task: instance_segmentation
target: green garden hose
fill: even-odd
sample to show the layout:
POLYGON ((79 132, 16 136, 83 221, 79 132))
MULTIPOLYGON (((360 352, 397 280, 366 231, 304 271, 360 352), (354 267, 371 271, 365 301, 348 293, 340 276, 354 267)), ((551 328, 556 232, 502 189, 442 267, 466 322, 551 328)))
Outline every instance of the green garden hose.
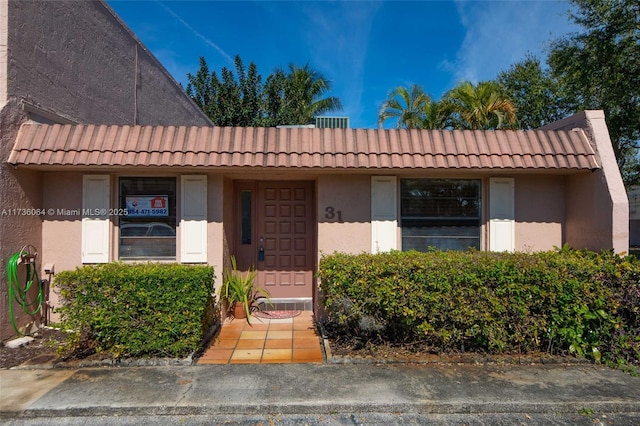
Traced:
POLYGON ((38 253, 32 254, 30 249, 34 246, 25 246, 21 251, 17 252, 10 257, 7 267, 8 282, 8 297, 9 313, 12 325, 18 335, 25 335, 19 331, 15 321, 15 317, 13 311, 13 299, 21 306, 24 312, 28 315, 34 315, 40 311, 42 307, 44 292, 37 271, 37 267, 35 260, 38 253), (23 263, 26 268, 25 285, 21 286, 18 279, 18 266, 23 263), (30 301, 28 299, 28 294, 34 284, 38 286, 38 292, 36 298, 30 301))

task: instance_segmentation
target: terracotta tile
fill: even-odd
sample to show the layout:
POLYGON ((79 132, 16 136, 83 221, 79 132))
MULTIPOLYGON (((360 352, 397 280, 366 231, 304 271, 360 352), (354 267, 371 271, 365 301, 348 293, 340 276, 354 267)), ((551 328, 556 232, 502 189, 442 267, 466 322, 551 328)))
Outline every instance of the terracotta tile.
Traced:
POLYGON ((270 324, 269 327, 269 331, 282 331, 291 330, 293 329, 292 324, 288 323, 283 324, 281 323, 279 324, 270 324))
POLYGON ((217 349, 213 348, 206 351, 200 359, 212 360, 216 359, 221 360, 228 360, 232 355, 235 351, 232 349, 217 349))
POLYGON ((260 359, 231 359, 229 362, 229 364, 259 364, 261 363, 260 359))
POLYGON ((263 339, 263 341, 266 337, 267 331, 243 331, 240 336, 240 339, 263 339))
POLYGON ((293 335, 292 331, 281 330, 281 331, 277 330, 273 331, 269 330, 267 334, 267 339, 292 339, 293 335))
POLYGON ((241 330, 247 325, 245 321, 236 320, 229 322, 225 322, 222 326, 223 329, 232 330, 241 330))
POLYGON ((297 348, 299 349, 293 348, 293 362, 323 362, 322 352, 319 347, 315 349, 297 348))
POLYGON ((212 343, 210 347, 214 347, 220 349, 233 349, 236 345, 238 339, 234 339, 220 338, 219 339, 215 339, 212 343))
POLYGON ((234 128, 221 132, 203 128, 184 127, 175 132, 171 127, 151 126, 110 126, 100 127, 93 125, 44 125, 25 123, 21 127, 8 160, 11 164, 49 164, 55 157, 55 163, 62 165, 78 165, 101 164, 111 166, 133 166, 154 163, 181 166, 253 166, 301 166, 317 168, 371 169, 377 167, 400 169, 411 167, 473 169, 480 167, 493 167, 503 169, 591 169, 599 167, 595 153, 583 131, 550 130, 520 131, 462 131, 444 132, 440 130, 330 129, 263 129, 258 133, 252 133, 241 128, 234 128), (124 151, 127 141, 136 141, 135 149, 124 151), (275 145, 288 147, 273 155, 275 145))
POLYGON ((236 349, 236 350, 247 349, 262 349, 264 345, 265 341, 261 339, 240 339, 237 344, 236 349))
POLYGON ((246 331, 265 331, 269 329, 269 324, 259 323, 255 323, 253 321, 251 325, 247 325, 244 329, 246 331))
POLYGON ((315 326, 311 323, 306 323, 302 322, 300 323, 294 323, 293 325, 293 329, 296 330, 315 330, 315 326))
POLYGON ((199 365, 216 364, 227 364, 229 363, 229 359, 199 359, 197 364, 199 365))
POLYGON ((286 318, 282 319, 270 319, 270 324, 292 324, 293 322, 293 318, 286 318))
POLYGON ((292 339, 267 339, 265 342, 264 348, 267 349, 283 349, 292 348, 292 339))
POLYGON ((286 361, 291 362, 292 356, 292 349, 265 349, 262 356, 262 360, 263 362, 267 360, 274 361, 286 361))
POLYGON ((307 338, 317 338, 318 336, 315 331, 316 330, 294 330, 293 335, 294 339, 307 338))
POLYGON ((311 311, 303 311, 299 316, 295 317, 294 318, 294 322, 296 321, 309 320, 313 321, 313 312, 311 311))
POLYGON ((223 329, 218 335, 216 338, 221 340, 223 339, 227 339, 227 340, 231 339, 235 340, 239 339, 242 332, 240 331, 231 331, 225 330, 223 329))
POLYGON ((235 350, 232 355, 230 361, 231 363, 241 361, 254 361, 259 362, 261 358, 262 354, 262 349, 246 349, 244 350, 235 350))
POLYGON ((222 327, 222 328, 218 334, 218 335, 221 339, 230 337, 237 336, 239 337, 242 333, 242 329, 235 329, 224 327, 222 327), (221 337, 224 336, 226 337, 221 337))
POLYGON ((298 338, 293 339, 293 348, 311 348, 320 347, 320 343, 318 338, 314 338, 302 338, 298 339, 298 338))

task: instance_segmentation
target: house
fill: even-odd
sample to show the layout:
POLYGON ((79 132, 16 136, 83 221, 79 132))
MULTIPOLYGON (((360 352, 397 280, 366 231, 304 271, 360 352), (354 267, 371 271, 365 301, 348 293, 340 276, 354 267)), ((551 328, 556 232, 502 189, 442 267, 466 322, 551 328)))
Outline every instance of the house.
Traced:
POLYGON ((72 123, 19 119, 2 143, 2 171, 13 183, 1 189, 3 198, 11 198, 14 207, 38 212, 1 228, 3 245, 7 235, 15 248, 27 237, 40 246, 41 262, 61 270, 110 261, 171 261, 214 265, 219 284, 223 266, 231 255, 237 257, 239 268, 257 267, 258 281, 281 305, 312 308, 320 295, 315 275, 321 254, 337 251, 352 253, 435 248, 522 251, 548 250, 568 244, 575 248, 628 250, 628 203, 602 111, 585 111, 536 131, 393 130, 334 128, 225 128, 192 123, 177 113, 174 121, 152 123, 152 112, 147 120, 135 122, 80 117, 72 123))

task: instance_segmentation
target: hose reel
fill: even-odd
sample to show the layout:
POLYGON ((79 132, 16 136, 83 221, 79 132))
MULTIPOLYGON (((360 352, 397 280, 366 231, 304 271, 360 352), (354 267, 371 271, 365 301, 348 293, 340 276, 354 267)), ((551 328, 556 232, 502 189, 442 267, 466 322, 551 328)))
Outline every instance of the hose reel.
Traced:
POLYGON ((35 315, 42 310, 45 290, 45 283, 40 280, 38 276, 36 260, 37 260, 38 253, 33 245, 25 245, 20 251, 15 253, 11 256, 7 265, 8 287, 8 297, 9 313, 12 325, 15 331, 18 335, 25 335, 18 328, 15 322, 15 317, 13 307, 14 301, 21 306, 23 312, 30 316, 35 315), (26 268, 24 283, 20 283, 18 278, 20 265, 26 268), (35 289, 37 285, 37 293, 33 299, 29 301, 29 292, 33 289, 35 289))

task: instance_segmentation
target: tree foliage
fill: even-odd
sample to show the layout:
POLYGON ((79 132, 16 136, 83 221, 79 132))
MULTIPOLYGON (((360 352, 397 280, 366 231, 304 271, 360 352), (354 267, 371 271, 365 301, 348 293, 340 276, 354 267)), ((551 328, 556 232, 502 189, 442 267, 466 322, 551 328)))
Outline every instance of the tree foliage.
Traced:
POLYGON ((284 109, 289 112, 291 120, 293 124, 309 124, 313 122, 314 117, 332 111, 342 109, 341 101, 336 97, 323 97, 325 93, 330 91, 330 82, 321 74, 311 68, 308 63, 303 67, 298 67, 292 64, 289 65, 288 72, 286 76, 284 88, 284 109))
POLYGON ((640 183, 640 167, 638 163, 638 152, 640 145, 640 3, 636 0, 571 0, 576 7, 570 17, 582 27, 582 31, 558 40, 553 43, 549 57, 549 63, 552 74, 564 88, 567 102, 576 110, 591 109, 600 109, 604 110, 615 153, 627 184, 640 183))
POLYGON ((513 100, 517 108, 521 127, 527 129, 541 126, 582 110, 600 109, 604 111, 615 154, 626 185, 640 184, 640 3, 636 0, 571 0, 575 7, 569 18, 581 26, 581 30, 552 42, 547 60, 548 68, 544 70, 537 58, 529 56, 523 61, 512 65, 510 69, 499 74, 496 80, 513 100))
POLYGON ((210 72, 205 59, 201 56, 199 70, 195 75, 188 73, 187 93, 208 116, 216 126, 268 126, 306 124, 312 123, 315 116, 343 108, 340 99, 330 96, 324 97, 331 89, 330 81, 307 64, 301 68, 290 64, 287 72, 277 69, 268 76, 264 83, 255 63, 251 62, 246 69, 240 55, 235 55, 235 72, 225 67, 220 70, 220 78, 216 71, 210 72))
POLYGON ((409 88, 402 86, 397 87, 390 92, 387 99, 383 103, 380 108, 378 116, 378 123, 380 128, 387 119, 396 119, 396 128, 419 128, 417 129, 437 128, 441 127, 443 121, 439 119, 440 113, 438 106, 424 90, 421 86, 414 84, 409 88))
POLYGON ((458 129, 471 129, 475 130, 482 129, 497 129, 514 126, 517 122, 516 106, 504 92, 500 85, 493 81, 480 82, 475 85, 468 81, 464 81, 443 95, 441 102, 442 108, 446 115, 450 127, 458 129))
POLYGON ((519 127, 523 129, 532 129, 540 127, 568 116, 573 112, 567 106, 556 79, 551 76, 548 69, 543 70, 539 58, 529 54, 526 59, 513 65, 507 70, 499 73, 496 80, 503 88, 505 92, 512 100, 518 112, 519 127))
POLYGON ((395 119, 397 128, 422 129, 440 129, 445 128, 468 129, 494 129, 513 126, 517 124, 516 107, 498 84, 494 82, 481 82, 474 86, 471 82, 464 81, 446 93, 440 101, 433 101, 420 85, 414 84, 409 88, 402 86, 397 87, 391 91, 387 99, 381 105, 378 116, 378 123, 381 128, 386 120, 395 119))

